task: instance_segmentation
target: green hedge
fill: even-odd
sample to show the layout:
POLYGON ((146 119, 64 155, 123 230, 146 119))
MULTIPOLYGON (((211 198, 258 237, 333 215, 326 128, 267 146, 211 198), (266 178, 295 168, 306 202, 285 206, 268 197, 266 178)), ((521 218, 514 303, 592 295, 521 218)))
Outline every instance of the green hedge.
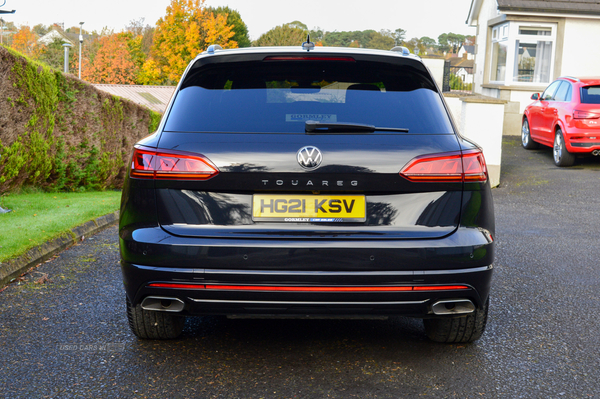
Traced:
POLYGON ((126 169, 125 164, 134 143, 155 130, 160 120, 160 114, 132 102, 100 91, 85 82, 27 58, 11 49, 0 47, 0 76, 2 80, 0 87, 0 193, 19 188, 24 185, 40 187, 49 191, 82 191, 92 189, 119 188, 122 184, 126 169))

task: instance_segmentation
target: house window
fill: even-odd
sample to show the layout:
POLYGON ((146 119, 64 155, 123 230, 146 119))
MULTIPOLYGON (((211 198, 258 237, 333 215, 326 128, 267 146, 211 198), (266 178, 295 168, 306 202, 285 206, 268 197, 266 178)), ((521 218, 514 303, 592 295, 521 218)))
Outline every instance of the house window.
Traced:
POLYGON ((508 24, 504 24, 493 28, 492 33, 493 42, 492 49, 492 72, 491 81, 504 81, 506 77, 506 68, 508 44, 508 24))
POLYGON ((492 28, 492 64, 490 80, 494 82, 505 84, 548 84, 552 79, 553 65, 556 37, 556 24, 538 24, 510 22, 492 28))
POLYGON ((502 42, 497 42, 493 44, 492 76, 492 80, 497 81, 504 81, 505 79, 506 66, 507 50, 507 45, 506 40, 502 42))

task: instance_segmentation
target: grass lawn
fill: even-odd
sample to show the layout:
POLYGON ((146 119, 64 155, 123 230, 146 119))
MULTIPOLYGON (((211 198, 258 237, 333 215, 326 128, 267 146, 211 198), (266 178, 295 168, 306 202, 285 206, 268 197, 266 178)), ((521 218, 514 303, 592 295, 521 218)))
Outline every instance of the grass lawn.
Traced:
POLYGON ((12 209, 12 213, 0 214, 0 262, 23 254, 31 248, 67 232, 72 228, 103 215, 119 210, 121 191, 105 191, 103 192, 65 193, 37 193, 5 194, 0 199, 0 207, 12 209))

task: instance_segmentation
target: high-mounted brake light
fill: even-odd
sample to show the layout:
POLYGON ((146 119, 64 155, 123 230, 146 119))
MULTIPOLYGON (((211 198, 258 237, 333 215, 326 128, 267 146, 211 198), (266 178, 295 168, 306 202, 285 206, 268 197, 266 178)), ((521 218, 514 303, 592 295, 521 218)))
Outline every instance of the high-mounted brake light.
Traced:
POLYGON ((400 171, 400 175, 411 181, 420 182, 485 182, 487 179, 487 169, 483 153, 479 150, 469 150, 471 151, 434 154, 417 157, 412 160, 400 171))
POLYGON ((146 179, 181 180, 206 180, 216 176, 219 172, 217 168, 206 158, 200 155, 174 151, 156 150, 147 149, 137 146, 134 150, 130 173, 130 177, 146 179))
POLYGON ((268 56, 263 59, 263 61, 336 61, 355 62, 355 59, 351 57, 322 56, 268 56))
POLYGON ((598 114, 591 112, 578 110, 574 110, 573 113, 573 118, 576 119, 596 119, 600 118, 600 114, 598 114))

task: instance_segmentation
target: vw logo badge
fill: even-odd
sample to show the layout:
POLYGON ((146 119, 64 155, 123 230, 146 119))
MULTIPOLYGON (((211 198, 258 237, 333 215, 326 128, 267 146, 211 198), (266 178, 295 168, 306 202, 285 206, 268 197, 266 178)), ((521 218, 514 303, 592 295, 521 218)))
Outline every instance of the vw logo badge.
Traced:
POLYGON ((318 168, 322 161, 322 155, 319 149, 313 146, 305 146, 298 151, 297 156, 297 160, 301 167, 308 170, 312 170, 318 168))

